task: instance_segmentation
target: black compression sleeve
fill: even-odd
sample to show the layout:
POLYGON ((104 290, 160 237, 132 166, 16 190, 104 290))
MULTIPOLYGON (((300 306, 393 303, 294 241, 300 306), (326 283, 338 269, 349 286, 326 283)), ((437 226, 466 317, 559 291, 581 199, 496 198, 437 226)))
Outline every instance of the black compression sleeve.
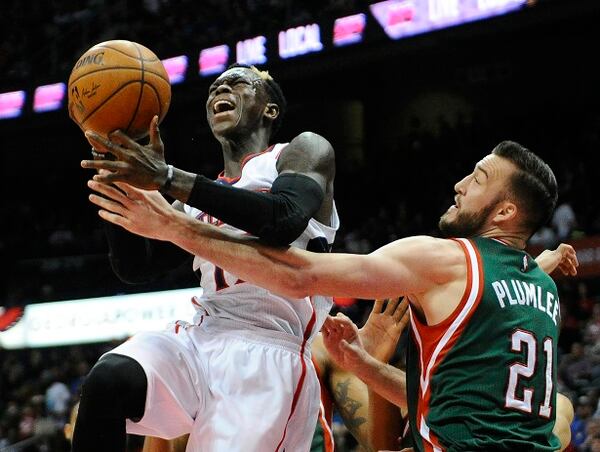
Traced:
POLYGON ((120 227, 104 221, 104 228, 108 243, 110 264, 115 274, 124 282, 131 284, 147 283, 159 278, 180 265, 187 259, 191 258, 190 254, 169 242, 148 239, 133 234, 120 227))
POLYGON ((195 184, 186 204, 199 209, 223 222, 252 234, 273 245, 287 245, 294 241, 306 227, 310 219, 319 210, 324 198, 324 192, 315 180, 305 175, 294 173, 285 173, 277 177, 272 185, 270 193, 255 192, 218 183, 200 175, 196 177, 195 184))

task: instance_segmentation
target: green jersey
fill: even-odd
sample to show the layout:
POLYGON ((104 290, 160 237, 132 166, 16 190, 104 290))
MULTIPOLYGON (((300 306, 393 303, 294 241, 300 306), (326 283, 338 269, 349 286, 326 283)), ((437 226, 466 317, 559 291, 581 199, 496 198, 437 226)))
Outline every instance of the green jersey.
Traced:
POLYGON ((411 330, 407 360, 407 386, 410 421, 415 451, 550 451, 559 449, 559 440, 552 432, 555 421, 557 346, 560 321, 559 300, 555 282, 537 266, 533 258, 523 251, 510 247, 495 239, 477 238, 471 240, 456 239, 465 252, 468 269, 466 290, 456 310, 443 322, 429 327, 411 310, 411 330))

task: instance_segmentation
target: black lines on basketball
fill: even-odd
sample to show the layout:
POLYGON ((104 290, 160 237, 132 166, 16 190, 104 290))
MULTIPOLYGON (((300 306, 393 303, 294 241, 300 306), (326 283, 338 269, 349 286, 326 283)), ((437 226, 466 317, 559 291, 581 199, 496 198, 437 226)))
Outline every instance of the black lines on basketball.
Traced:
MULTIPOLYGON (((152 84, 146 83, 145 86, 153 90, 156 96, 159 108, 158 117, 161 118, 162 118, 162 104, 159 92, 158 91, 152 84)), ((142 86, 142 91, 144 88, 144 86, 142 86)))
POLYGON ((126 128, 126 133, 129 134, 130 128, 137 116, 142 98, 144 91, 145 78, 144 67, 144 62, 140 48, 134 43, 134 46, 138 53, 140 62, 140 82, 141 84, 136 106, 129 122, 126 128))
MULTIPOLYGON (((126 82, 104 99, 104 101, 91 111, 81 122, 82 126, 91 116, 93 116, 95 112, 108 102, 126 87, 135 83, 140 83, 140 81, 138 80, 134 80, 132 81, 126 82)), ((140 90, 141 92, 141 88, 140 86, 140 90)))
MULTIPOLYGON (((154 57, 150 58, 146 58, 141 55, 141 53, 139 57, 134 55, 131 55, 119 49, 106 45, 102 44, 100 45, 96 45, 95 48, 105 48, 117 52, 130 58, 147 62, 155 62, 159 60, 159 59, 154 57)), ((136 49, 139 54, 139 50, 136 45, 136 49)))
MULTIPOLYGON (((89 71, 74 79, 70 82, 71 86, 82 78, 98 72, 107 71, 131 70, 135 70, 135 71, 139 70, 139 66, 114 66, 116 67, 108 66, 110 67, 102 68, 98 69, 89 71)), ((146 68, 145 71, 154 75, 165 81, 166 83, 170 84, 170 81, 161 74, 150 69, 146 68)))

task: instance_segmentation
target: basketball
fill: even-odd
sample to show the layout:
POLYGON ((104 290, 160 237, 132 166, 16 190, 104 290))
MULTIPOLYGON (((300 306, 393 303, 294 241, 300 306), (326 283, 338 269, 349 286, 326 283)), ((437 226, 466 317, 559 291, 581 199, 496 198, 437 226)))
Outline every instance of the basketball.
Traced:
POLYGON ((110 132, 119 129, 136 141, 148 135, 148 129, 153 116, 158 115, 160 124, 167 113, 171 99, 171 87, 167 72, 160 59, 148 48, 138 43, 125 40, 111 40, 96 44, 81 55, 72 69, 68 83, 68 109, 70 118, 84 131, 92 130, 106 137, 110 132))

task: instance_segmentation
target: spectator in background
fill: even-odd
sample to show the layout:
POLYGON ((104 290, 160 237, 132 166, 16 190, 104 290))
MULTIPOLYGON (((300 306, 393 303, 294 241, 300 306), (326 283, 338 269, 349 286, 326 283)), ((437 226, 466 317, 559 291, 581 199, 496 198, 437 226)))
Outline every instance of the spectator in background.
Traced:
POLYGON ((581 390, 589 385, 592 367, 588 357, 585 356, 583 344, 579 342, 573 342, 570 353, 564 355, 559 366, 559 372, 562 380, 571 390, 581 390))
POLYGON ((579 450, 586 452, 592 451, 592 444, 594 440, 600 438, 600 419, 591 418, 587 421, 586 428, 586 437, 583 443, 579 446, 579 450))
POLYGON ((55 377, 54 381, 50 384, 45 393, 46 409, 49 415, 64 423, 66 420, 70 399, 71 401, 71 393, 64 381, 64 370, 57 366, 54 370, 55 377))
POLYGON ((592 438, 589 444, 589 452, 600 452, 600 436, 596 436, 592 438))
POLYGON ((556 232, 557 240, 559 242, 568 241, 571 237, 573 231, 577 225, 576 217, 572 205, 568 199, 568 196, 564 196, 561 203, 558 204, 553 214, 551 221, 552 226, 556 232))
POLYGON ((581 313, 583 318, 589 319, 592 313, 596 301, 589 293, 588 286, 585 281, 579 281, 577 285, 578 301, 578 307, 581 313))
POLYGON ((2 424, 0 424, 0 450, 2 450, 10 444, 9 440, 5 434, 5 432, 2 424))
POLYGON ((587 437, 587 423, 591 416, 593 411, 591 402, 587 396, 581 396, 576 402, 575 414, 574 419, 571 425, 572 439, 572 443, 577 451, 582 451, 587 437))
POLYGON ((34 432, 34 428, 36 419, 33 407, 28 404, 22 409, 19 424, 19 439, 22 440, 28 438, 32 436, 34 432))
POLYGON ((573 311, 573 299, 563 295, 560 302, 561 322, 561 332, 558 345, 561 353, 567 354, 571 349, 573 343, 582 341, 582 333, 579 319, 578 318, 573 311))
POLYGON ((544 225, 530 238, 529 243, 530 245, 539 246, 550 249, 554 247, 558 242, 557 235, 554 229, 549 225, 544 225))

